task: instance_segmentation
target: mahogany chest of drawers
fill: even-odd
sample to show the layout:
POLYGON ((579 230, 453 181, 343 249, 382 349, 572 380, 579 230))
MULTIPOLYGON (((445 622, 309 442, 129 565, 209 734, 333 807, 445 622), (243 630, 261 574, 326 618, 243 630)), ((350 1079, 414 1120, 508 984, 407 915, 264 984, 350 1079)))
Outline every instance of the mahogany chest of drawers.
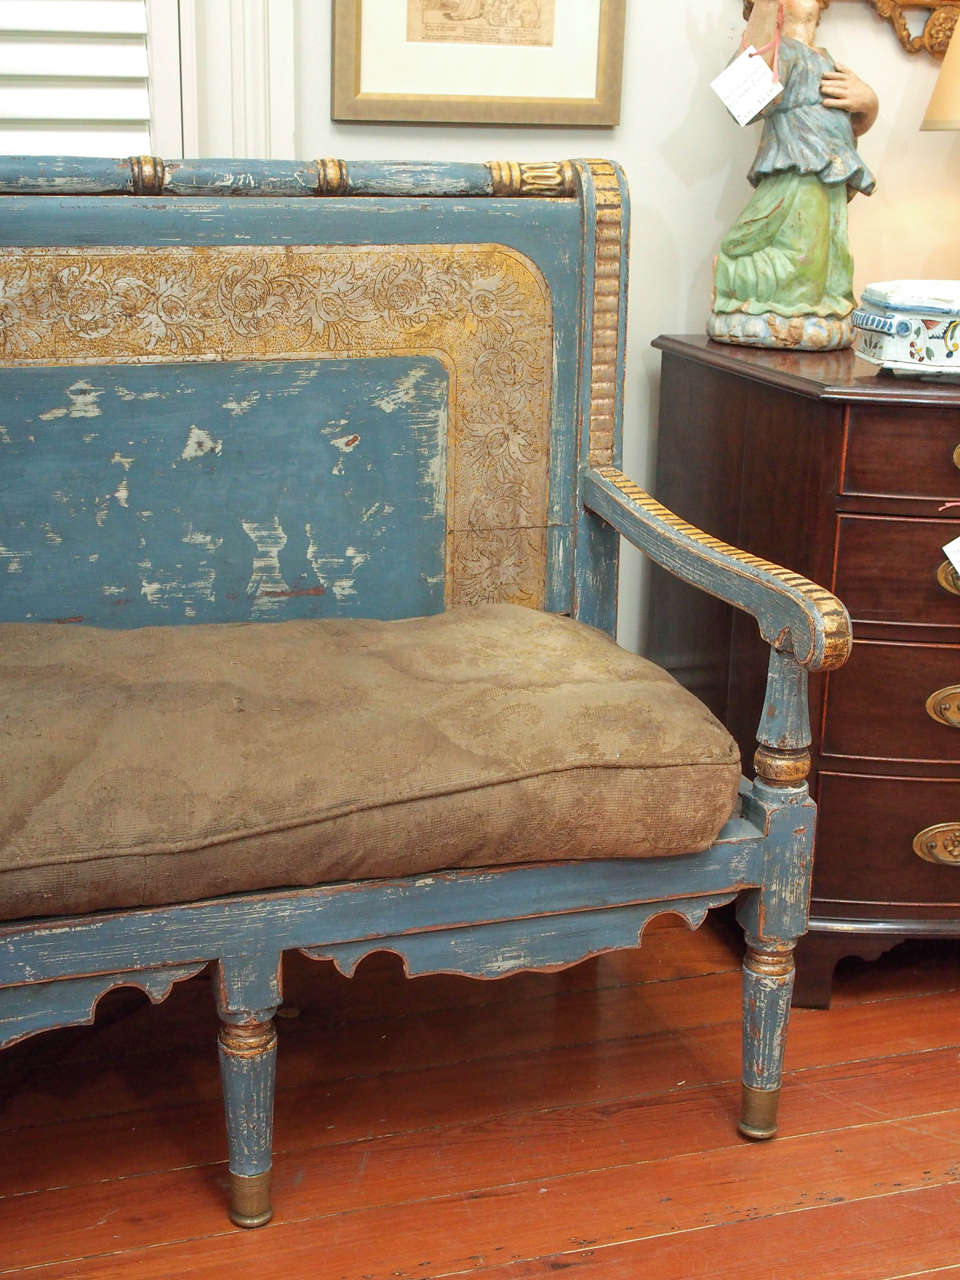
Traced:
MULTIPOLYGON (((655 496, 680 515, 726 541, 788 566, 835 591, 851 612, 855 641, 850 662, 812 688, 813 791, 820 807, 810 932, 798 948, 797 1004, 827 1005, 836 961, 851 953, 870 960, 902 939, 919 936, 960 937, 960 585, 941 549, 960 532, 960 384, 902 378, 880 372, 848 351, 820 355, 725 347, 698 337, 663 337, 661 394, 655 496)), ((749 620, 656 571, 649 622, 648 653, 706 701, 735 731, 749 770, 762 700, 766 653, 749 620)))

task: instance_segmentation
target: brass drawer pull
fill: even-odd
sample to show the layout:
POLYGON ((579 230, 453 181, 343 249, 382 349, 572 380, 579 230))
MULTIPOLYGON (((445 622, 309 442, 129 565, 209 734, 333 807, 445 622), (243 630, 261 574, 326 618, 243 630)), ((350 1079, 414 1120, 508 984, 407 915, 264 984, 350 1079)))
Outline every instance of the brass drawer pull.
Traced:
POLYGON ((960 822, 936 824, 923 830, 914 837, 913 849, 922 859, 936 864, 960 867, 960 822))
POLYGON ((954 466, 958 469, 960 469, 960 444, 958 444, 953 452, 952 458, 954 466))
POLYGON ((929 696, 926 701, 925 708, 928 715, 934 720, 950 727, 960 728, 960 684, 942 688, 929 696))
POLYGON ((938 584, 946 591, 952 594, 960 595, 960 576, 949 561, 945 560, 939 567, 936 575, 938 584))

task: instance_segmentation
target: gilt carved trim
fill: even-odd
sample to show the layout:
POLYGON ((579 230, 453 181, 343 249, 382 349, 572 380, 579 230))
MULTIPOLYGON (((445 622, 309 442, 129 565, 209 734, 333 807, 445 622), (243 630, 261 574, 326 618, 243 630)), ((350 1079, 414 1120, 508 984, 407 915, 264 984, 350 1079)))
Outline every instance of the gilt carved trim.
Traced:
POLYGON ((929 0, 925 3, 913 3, 908 0, 868 0, 877 14, 891 23, 902 46, 907 52, 914 53, 925 51, 940 59, 944 57, 954 31, 960 19, 960 4, 955 0, 929 0), (907 20, 907 13, 920 9, 928 11, 922 32, 917 35, 913 34, 907 20))
POLYGON ((577 192, 576 175, 572 162, 501 162, 495 161, 488 164, 491 175, 493 194, 499 197, 574 197, 577 192))
POLYGON ((154 248, 57 248, 0 250, 0 366, 368 357, 380 355, 437 356, 451 372, 446 469, 447 568, 446 597, 448 605, 512 602, 541 608, 544 600, 553 329, 550 290, 534 262, 499 244, 383 246, 217 246, 154 248))
POLYGON ((595 245, 595 270, 590 398, 589 443, 589 462, 595 466, 610 465, 614 462, 618 384, 619 330, 623 264, 623 215, 621 194, 616 167, 608 161, 593 160, 588 163, 593 179, 597 206, 595 245))
POLYGON ((317 195, 335 196, 343 195, 347 192, 348 180, 347 166, 344 161, 334 158, 322 158, 317 161, 318 178, 316 191, 317 195))
POLYGON ((157 195, 162 194, 166 177, 166 170, 164 162, 161 158, 152 156, 137 156, 129 158, 133 195, 157 195))

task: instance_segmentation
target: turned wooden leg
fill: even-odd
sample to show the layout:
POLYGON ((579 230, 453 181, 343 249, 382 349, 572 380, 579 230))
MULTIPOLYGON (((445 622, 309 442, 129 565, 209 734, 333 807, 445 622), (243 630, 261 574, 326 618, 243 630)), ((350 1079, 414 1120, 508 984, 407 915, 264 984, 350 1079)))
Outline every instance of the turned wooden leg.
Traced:
POLYGON ((277 1035, 272 1019, 245 1023, 224 1022, 219 1033, 219 1052, 226 1118, 229 1158, 230 1194, 230 1217, 236 1225, 249 1228, 262 1226, 271 1219, 270 1178, 277 1035))
POLYGON ((270 1179, 277 1040, 273 1017, 282 1001, 282 955, 277 951, 224 956, 219 959, 214 987, 221 1024, 219 1050, 228 1142, 230 1187, 230 1216, 234 1223, 245 1228, 264 1225, 271 1218, 270 1179))
POLYGON ((777 1131, 777 1112, 780 1093, 786 1031, 789 1016, 794 973, 792 948, 770 950, 757 940, 749 938, 743 966, 743 1055, 742 1106, 739 1130, 746 1137, 757 1140, 771 1139, 777 1131))
POLYGON ((757 823, 765 830, 764 861, 759 889, 741 896, 737 913, 746 935, 747 949, 743 967, 743 1087, 740 1132, 748 1138, 762 1140, 775 1136, 787 1026, 794 980, 794 946, 807 927, 815 811, 805 783, 810 766, 806 671, 794 661, 791 654, 771 651, 766 695, 755 757, 756 776, 749 801, 757 806, 757 823))

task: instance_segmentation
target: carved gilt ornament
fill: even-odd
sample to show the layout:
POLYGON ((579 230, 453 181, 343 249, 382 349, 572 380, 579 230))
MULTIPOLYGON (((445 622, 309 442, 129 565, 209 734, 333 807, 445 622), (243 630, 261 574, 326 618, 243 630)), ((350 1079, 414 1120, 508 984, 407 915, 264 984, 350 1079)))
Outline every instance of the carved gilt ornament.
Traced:
POLYGON ((903 48, 910 53, 917 53, 925 50, 937 58, 943 58, 960 17, 960 0, 929 0, 925 3, 913 3, 909 0, 868 0, 872 7, 880 17, 890 21, 903 48), (924 10, 926 14, 922 31, 918 34, 913 33, 907 15, 924 10))

